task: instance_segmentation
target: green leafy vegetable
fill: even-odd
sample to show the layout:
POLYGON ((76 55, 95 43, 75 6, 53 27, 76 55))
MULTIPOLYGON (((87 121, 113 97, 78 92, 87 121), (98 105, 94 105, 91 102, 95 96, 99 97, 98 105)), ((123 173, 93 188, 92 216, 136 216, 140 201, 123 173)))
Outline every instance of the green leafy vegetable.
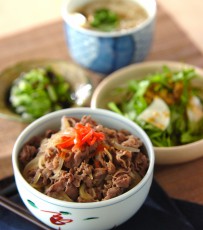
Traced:
POLYGON ((106 31, 110 31, 114 29, 118 26, 119 20, 119 19, 118 15, 114 12, 108 9, 104 8, 100 9, 97 9, 94 14, 93 17, 93 19, 90 24, 93 27, 99 30, 106 31))
POLYGON ((199 92, 201 90, 192 86, 191 80, 198 77, 193 69, 184 69, 180 71, 173 72, 166 66, 164 66, 162 71, 145 77, 144 80, 135 80, 129 81, 127 87, 118 88, 114 91, 123 96, 121 101, 117 103, 112 101, 108 103, 109 109, 126 117, 132 120, 141 126, 148 134, 154 146, 176 146, 192 142, 203 138, 203 110, 200 111, 201 115, 200 119, 197 121, 190 120, 187 113, 187 110, 191 97, 197 97, 201 104, 201 109, 203 105, 203 102, 199 92), (151 103, 156 96, 160 98, 168 105, 170 112, 170 122, 166 129, 162 130, 152 125, 151 123, 138 119, 138 117, 151 103))
POLYGON ((29 121, 33 120, 41 116, 50 112, 71 106, 73 102, 71 98, 71 93, 70 84, 66 81, 64 79, 61 75, 57 74, 50 68, 37 68, 33 69, 26 73, 23 73, 13 84, 11 88, 10 93, 9 101, 13 109, 25 119, 29 121))

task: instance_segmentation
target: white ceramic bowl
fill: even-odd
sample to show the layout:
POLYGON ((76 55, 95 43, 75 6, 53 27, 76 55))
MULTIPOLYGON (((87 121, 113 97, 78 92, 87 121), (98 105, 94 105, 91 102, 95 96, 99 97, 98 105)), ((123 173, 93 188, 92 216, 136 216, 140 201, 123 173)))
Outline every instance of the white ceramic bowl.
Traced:
POLYGON ((148 14, 148 18, 142 23, 136 27, 121 31, 103 32, 94 30, 90 30, 77 26, 74 19, 69 16, 71 11, 93 0, 65 0, 62 6, 62 15, 64 22, 64 30, 69 52, 74 61, 83 66, 97 72, 104 74, 104 75, 109 74, 118 69, 127 65, 144 60, 148 54, 150 50, 153 38, 154 32, 156 13, 156 0, 133 0, 141 5, 145 9, 148 14))
POLYGON ((123 223, 135 214, 144 202, 148 194, 151 184, 153 176, 154 160, 154 153, 152 145, 148 137, 142 129, 134 123, 123 117, 107 110, 86 108, 71 108, 51 113, 40 118, 29 125, 20 135, 16 141, 13 149, 12 158, 15 179, 19 193, 24 203, 34 216, 41 221, 51 227, 57 229, 60 227, 60 229, 81 230, 101 230, 110 229, 123 223), (34 189, 23 177, 19 169, 18 155, 22 147, 31 137, 44 133, 44 131, 50 128, 60 128, 60 119, 64 115, 80 118, 84 115, 89 115, 98 122, 105 126, 117 129, 127 129, 133 134, 141 138, 146 148, 149 159, 149 167, 146 174, 139 184, 127 192, 117 197, 105 201, 89 203, 81 203, 61 201, 47 196, 34 189))
MULTIPOLYGON (((154 73, 158 71, 161 71, 164 65, 168 66, 172 70, 176 71, 181 70, 184 68, 191 68, 195 69, 196 73, 202 78, 199 82, 194 83, 196 84, 203 85, 203 74, 203 70, 195 66, 194 66, 179 62, 165 61, 151 61, 138 64, 134 64, 127 67, 121 69, 113 73, 103 80, 98 86, 94 92, 92 96, 91 103, 91 108, 102 108, 107 109, 107 103, 110 101, 115 101, 119 100, 117 95, 116 97, 114 93, 112 94, 113 90, 119 86, 126 85, 129 80, 136 79, 142 79, 149 74, 154 73)), ((199 140, 190 144, 186 144, 181 146, 167 147, 154 147, 155 153, 156 164, 169 164, 182 163, 197 159, 203 156, 203 140, 199 140)), ((203 89, 202 92, 203 95, 203 89)))

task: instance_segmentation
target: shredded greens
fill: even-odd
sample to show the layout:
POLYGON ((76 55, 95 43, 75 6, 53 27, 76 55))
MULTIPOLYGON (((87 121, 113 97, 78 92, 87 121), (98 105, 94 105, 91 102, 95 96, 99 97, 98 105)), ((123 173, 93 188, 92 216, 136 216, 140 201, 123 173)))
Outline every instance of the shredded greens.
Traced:
POLYGON ((167 66, 164 66, 162 71, 145 77, 144 80, 133 80, 128 83, 127 87, 123 87, 117 88, 115 93, 120 95, 123 101, 116 102, 112 101, 108 103, 108 108, 117 113, 121 114, 139 124, 146 132, 150 138, 154 146, 160 147, 161 146, 176 146, 193 142, 203 138, 203 110, 202 112, 203 101, 200 95, 200 89, 191 85, 191 80, 198 77, 194 70, 195 69, 185 69, 175 72, 171 71, 167 66), (138 119, 138 115, 146 109, 151 103, 155 97, 161 98, 168 106, 170 110, 170 122, 165 130, 161 130, 148 122, 138 119), (196 121, 190 120, 187 114, 187 110, 190 98, 196 96, 201 104, 200 118, 196 121))
POLYGON ((73 103, 71 96, 71 91, 70 84, 59 74, 54 72, 51 68, 47 67, 48 68, 39 68, 33 69, 28 72, 24 73, 15 81, 11 87, 9 101, 14 111, 22 116, 26 120, 31 121, 39 117, 52 111, 58 110, 63 108, 70 107, 73 103))
POLYGON ((115 12, 105 8, 101 8, 96 10, 93 16, 93 18, 90 24, 92 27, 102 31, 106 31, 106 32, 114 30, 118 25, 119 21, 119 17, 118 16, 115 12))

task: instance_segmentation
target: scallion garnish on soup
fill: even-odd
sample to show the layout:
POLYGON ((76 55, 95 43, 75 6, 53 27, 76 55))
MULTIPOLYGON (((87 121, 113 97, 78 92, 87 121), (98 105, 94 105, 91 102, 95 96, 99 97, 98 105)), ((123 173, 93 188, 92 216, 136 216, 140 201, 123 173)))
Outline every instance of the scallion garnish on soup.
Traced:
POLYGON ((119 17, 115 12, 110 10, 106 8, 100 8, 102 9, 97 9, 94 14, 92 18, 92 21, 90 21, 90 25, 94 28, 105 31, 110 31, 116 28, 118 28, 117 27, 119 23, 119 17))

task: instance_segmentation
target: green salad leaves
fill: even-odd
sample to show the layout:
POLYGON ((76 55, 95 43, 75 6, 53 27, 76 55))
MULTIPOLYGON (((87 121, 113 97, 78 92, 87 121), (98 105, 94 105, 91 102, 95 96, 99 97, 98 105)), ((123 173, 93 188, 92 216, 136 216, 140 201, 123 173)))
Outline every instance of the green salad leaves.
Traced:
POLYGON ((37 118, 50 112, 64 108, 69 107, 73 104, 71 97, 71 91, 70 84, 60 75, 54 72, 51 68, 47 67, 48 68, 39 68, 33 69, 28 72, 24 73, 15 81, 11 87, 10 92, 9 101, 14 111, 22 116, 26 120, 31 121, 37 118))
MULTIPOLYGON (((123 101, 116 102, 112 101, 108 103, 108 108, 115 112, 123 115, 140 125, 146 132, 150 138, 154 146, 176 146, 193 142, 203 138, 203 106, 202 93, 199 87, 192 87, 192 79, 199 78, 193 69, 185 69, 175 72, 171 71, 167 66, 164 66, 162 71, 145 77, 143 80, 135 80, 129 81, 127 87, 118 87, 114 93, 119 94, 123 101), (156 118, 155 112, 149 109, 149 107, 156 98, 163 100, 170 112, 169 123, 165 128, 161 129, 155 126, 151 121, 156 118), (140 119, 142 113, 147 110, 148 120, 144 119, 140 119), (150 113, 151 117, 148 117, 150 113)), ((163 123, 166 124, 165 119, 163 123)))

